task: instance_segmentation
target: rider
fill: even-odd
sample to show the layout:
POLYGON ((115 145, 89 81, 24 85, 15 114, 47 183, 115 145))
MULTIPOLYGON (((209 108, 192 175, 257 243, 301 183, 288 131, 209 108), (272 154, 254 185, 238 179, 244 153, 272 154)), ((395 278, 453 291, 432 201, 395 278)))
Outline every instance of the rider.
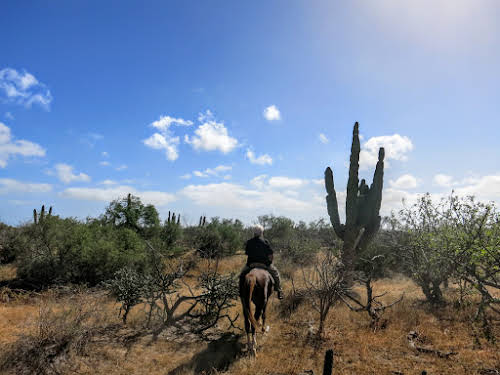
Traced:
POLYGON ((274 280, 274 288, 278 295, 278 299, 283 299, 283 292, 281 288, 280 276, 278 271, 274 265, 272 265, 273 257, 273 251, 268 240, 264 239, 263 234, 264 228, 260 225, 256 225, 254 228, 254 237, 246 242, 245 253, 248 256, 246 264, 242 270, 240 276, 240 282, 241 284, 245 276, 251 269, 250 264, 257 263, 265 265, 268 272, 270 273, 274 280))

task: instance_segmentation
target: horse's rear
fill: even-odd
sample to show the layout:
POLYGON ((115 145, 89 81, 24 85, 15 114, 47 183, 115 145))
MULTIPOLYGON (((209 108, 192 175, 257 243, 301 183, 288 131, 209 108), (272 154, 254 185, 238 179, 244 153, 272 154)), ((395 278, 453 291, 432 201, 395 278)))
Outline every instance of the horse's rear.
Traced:
POLYGON ((256 355, 256 343, 255 330, 260 326, 258 322, 262 316, 262 332, 266 332, 265 319, 266 321, 266 311, 267 303, 273 291, 273 279, 267 270, 258 268, 254 268, 245 276, 244 283, 240 291, 240 295, 244 314, 245 324, 245 328, 247 335, 248 343, 248 347, 250 354, 256 355), (255 313, 252 313, 252 301, 255 306, 255 313), (250 340, 250 332, 252 336, 250 340))

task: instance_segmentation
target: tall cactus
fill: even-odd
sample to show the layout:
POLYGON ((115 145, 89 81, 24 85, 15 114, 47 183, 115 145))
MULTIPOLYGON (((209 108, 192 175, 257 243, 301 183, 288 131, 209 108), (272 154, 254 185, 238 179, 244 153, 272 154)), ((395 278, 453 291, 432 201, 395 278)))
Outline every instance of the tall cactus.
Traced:
POLYGON ((356 121, 354 126, 350 160, 349 175, 347 186, 346 209, 346 220, 344 225, 340 221, 338 206, 332 171, 329 166, 325 171, 325 180, 327 208, 331 223, 337 236, 343 241, 341 259, 344 266, 346 284, 350 286, 352 282, 352 275, 356 258, 372 239, 380 227, 381 218, 379 214, 381 205, 383 184, 384 154, 384 148, 379 149, 378 161, 375 170, 372 184, 369 188, 363 178, 360 184, 358 179, 360 146, 359 137, 359 125, 356 121))
MULTIPOLYGON (((40 213, 38 214, 36 209, 33 210, 33 216, 34 224, 41 224, 44 220, 46 216, 45 215, 45 205, 42 205, 42 207, 40 213)), ((50 206, 47 217, 48 216, 49 218, 52 214, 52 206, 50 206)))

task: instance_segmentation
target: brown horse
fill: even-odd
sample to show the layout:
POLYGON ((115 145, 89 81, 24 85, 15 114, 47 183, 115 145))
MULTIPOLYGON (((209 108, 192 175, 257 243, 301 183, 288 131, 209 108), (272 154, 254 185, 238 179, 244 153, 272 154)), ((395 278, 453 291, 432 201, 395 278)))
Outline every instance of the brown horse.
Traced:
POLYGON ((267 303, 273 291, 273 278, 266 269, 260 268, 253 268, 245 277, 240 288, 240 296, 242 304, 245 322, 245 328, 247 335, 248 347, 248 351, 250 355, 256 356, 256 331, 259 327, 258 321, 262 316, 262 332, 266 333, 265 319, 266 321, 266 309, 267 303), (255 306, 255 314, 252 313, 252 301, 255 306), (252 337, 250 339, 250 332, 252 337))

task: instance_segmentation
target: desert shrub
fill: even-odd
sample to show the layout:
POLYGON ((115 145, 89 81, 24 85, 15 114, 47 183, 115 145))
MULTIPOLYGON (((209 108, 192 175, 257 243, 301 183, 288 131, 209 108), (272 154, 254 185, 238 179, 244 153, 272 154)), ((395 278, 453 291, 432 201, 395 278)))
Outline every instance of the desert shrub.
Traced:
POLYGON ((146 277, 142 274, 138 273, 136 270, 128 268, 123 268, 116 272, 113 279, 103 284, 121 304, 120 313, 122 316, 123 323, 126 323, 128 314, 132 307, 140 303, 144 294, 144 288, 146 281, 146 277))
POLYGON ((276 252, 280 252, 285 248, 289 247, 290 241, 294 233, 294 228, 295 224, 292 220, 283 216, 278 217, 271 215, 263 215, 258 217, 258 223, 264 227, 264 236, 270 243, 272 247, 276 252))
POLYGON ((218 256, 225 256, 234 254, 235 252, 243 247, 243 238, 244 228, 242 223, 238 220, 225 219, 221 221, 218 217, 212 218, 211 222, 203 227, 197 228, 196 233, 195 245, 197 250, 201 256, 212 258, 218 256))
POLYGON ((179 224, 172 222, 168 222, 166 221, 159 231, 159 236, 163 243, 164 248, 167 250, 172 250, 177 243, 181 240, 182 236, 182 228, 179 224))
POLYGON ((17 261, 18 265, 18 277, 26 280, 35 285, 41 287, 56 283, 84 283, 90 285, 95 285, 102 281, 112 278, 115 272, 124 267, 139 269, 146 267, 146 260, 145 245, 138 233, 128 228, 118 228, 95 221, 88 223, 83 223, 73 219, 62 219, 56 216, 45 218, 44 223, 32 224, 26 228, 30 240, 20 254, 17 261))
POLYGON ((312 238, 302 237, 294 233, 291 236, 287 242, 281 249, 281 259, 284 261, 289 261, 294 264, 299 265, 308 265, 314 262, 316 253, 320 250, 320 242, 316 239, 312 238))
POLYGON ((421 197, 413 206, 403 208, 400 213, 401 225, 398 229, 400 233, 398 245, 405 271, 421 288, 428 302, 434 305, 438 305, 444 303, 441 284, 448 281, 454 270, 453 264, 450 257, 453 253, 447 232, 451 229, 446 218, 446 205, 444 201, 437 205, 433 203, 429 194, 421 197))
POLYGON ((282 216, 278 217, 271 215, 265 215, 258 218, 259 223, 264 227, 264 237, 270 241, 271 246, 275 253, 280 255, 279 263, 286 266, 289 262, 295 265, 303 265, 310 264, 314 259, 315 255, 322 247, 322 241, 317 235, 317 226, 314 228, 312 224, 308 226, 305 222, 300 222, 296 224, 290 219, 282 216))
POLYGON ((15 228, 0 222, 0 264, 5 264, 13 262, 15 260, 20 248, 21 248, 24 241, 22 228, 15 228))

